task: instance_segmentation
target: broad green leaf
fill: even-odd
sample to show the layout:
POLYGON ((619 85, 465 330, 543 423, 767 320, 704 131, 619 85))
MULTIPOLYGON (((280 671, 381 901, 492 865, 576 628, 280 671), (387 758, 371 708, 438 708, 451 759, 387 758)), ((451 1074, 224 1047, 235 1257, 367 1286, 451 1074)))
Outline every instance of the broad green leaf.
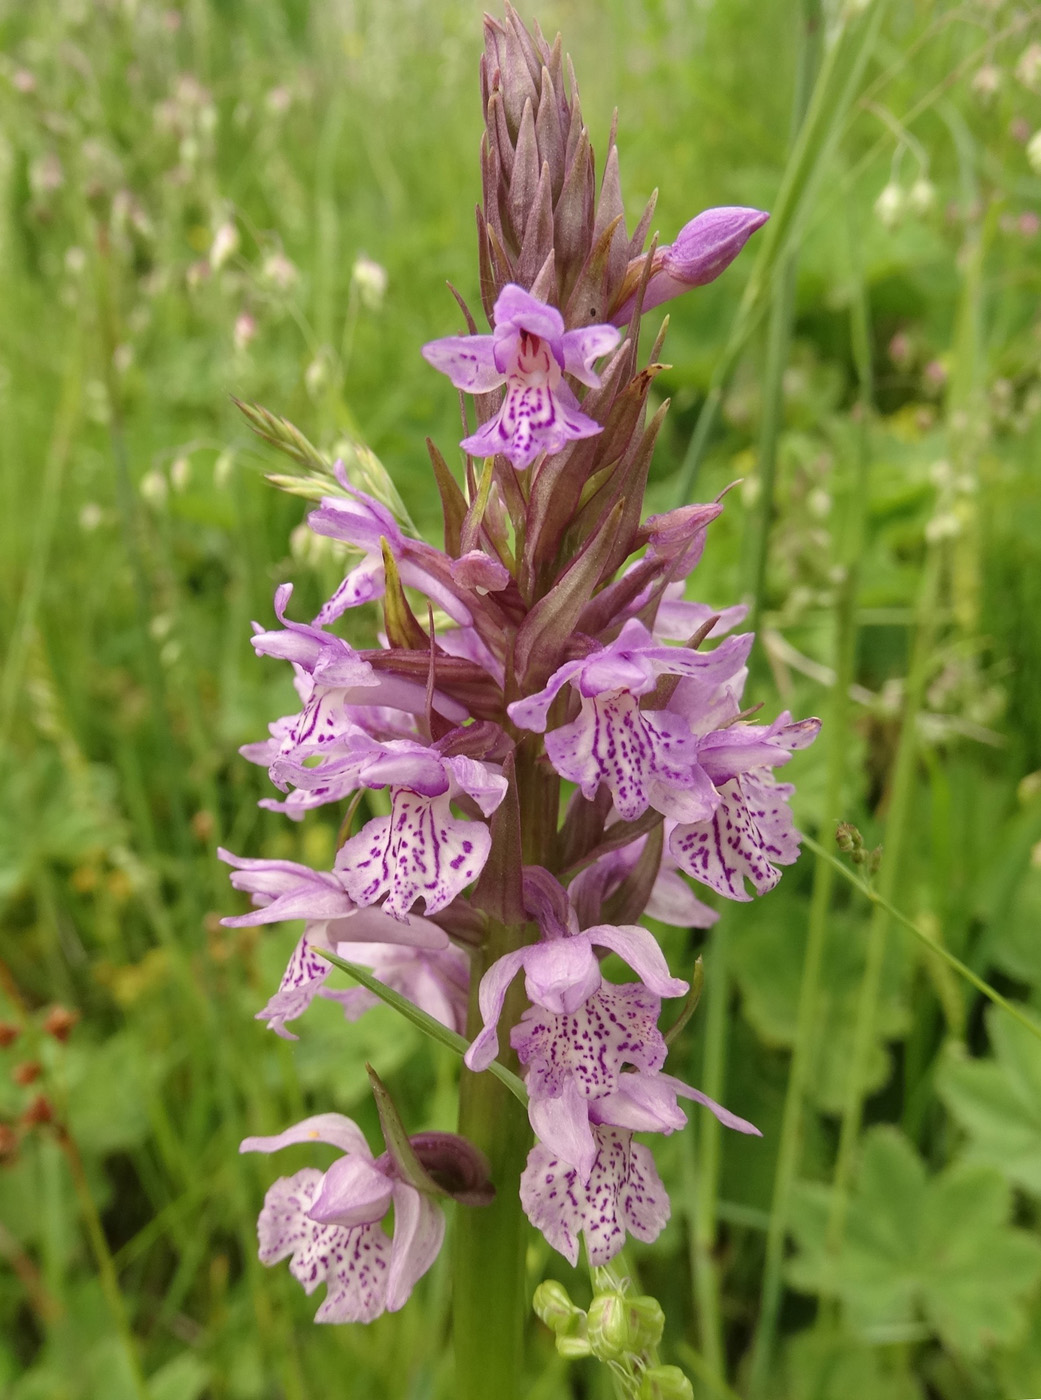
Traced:
POLYGON ((1025 1231, 1008 1226, 1012 1195, 1000 1174, 986 1166, 958 1162, 931 1179, 912 1145, 893 1129, 884 1126, 866 1134, 856 1187, 847 1207, 845 1238, 832 1256, 827 1249, 830 1190, 819 1186, 803 1187, 796 1200, 792 1226, 801 1249, 788 1274, 795 1287, 842 1299, 850 1323, 862 1336, 883 1338, 923 1320, 951 1351, 973 1359, 997 1343, 1014 1341, 1025 1323, 1024 1298, 1041 1276, 1041 1242, 1025 1231))
MULTIPOLYGON (((744 1013, 766 1044, 790 1047, 795 1043, 806 926, 803 904, 777 891, 769 907, 742 912, 732 940, 731 964, 744 996, 744 1013)), ((856 1004, 864 965, 864 923, 838 911, 833 919, 821 976, 814 1062, 809 1081, 815 1102, 827 1112, 840 1112, 846 1091, 846 1070, 852 1054, 856 1004)), ((907 1027, 907 1013, 900 986, 904 958, 901 946, 894 938, 887 961, 883 991, 876 1013, 876 1039, 868 1063, 867 1089, 878 1089, 888 1076, 889 1059, 883 1041, 901 1034, 907 1027)))
POLYGON ((785 1400, 921 1400, 923 1389, 907 1368, 907 1357, 894 1349, 867 1345, 849 1332, 818 1326, 796 1334, 785 1350, 784 1362, 786 1381, 785 1400))
POLYGON ((988 1013, 987 1024, 995 1052, 993 1059, 969 1059, 960 1045, 949 1046, 937 1077, 937 1089, 950 1111, 969 1136, 968 1159, 995 1167, 1010 1182, 1041 1196, 1041 1044, 1022 1026, 993 1007, 988 1013))

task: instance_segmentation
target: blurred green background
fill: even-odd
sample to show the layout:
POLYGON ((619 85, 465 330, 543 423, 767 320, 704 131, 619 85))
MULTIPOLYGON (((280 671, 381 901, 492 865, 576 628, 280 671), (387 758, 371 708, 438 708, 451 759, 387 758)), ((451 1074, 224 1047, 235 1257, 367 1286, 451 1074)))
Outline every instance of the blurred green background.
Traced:
MULTIPOLYGON (((300 617, 330 591, 342 562, 299 530, 306 506, 264 481, 286 464, 252 436, 229 396, 259 400, 328 451, 350 434, 380 454, 416 522, 433 537, 438 511, 422 440, 430 434, 454 462, 459 409, 418 347, 461 326, 446 280, 478 306, 473 208, 479 196, 481 5, 363 0, 0 0, 0 918, 0 1392, 11 1400, 248 1400, 451 1395, 447 1257, 402 1312, 370 1327, 322 1328, 284 1266, 266 1272, 255 1260, 255 1217, 276 1164, 237 1156, 238 1139, 325 1109, 353 1114, 377 1141, 362 1064, 374 1062, 414 1130, 453 1126, 457 1065, 382 1008, 348 1027, 334 1004, 316 1003, 291 1046, 251 1019, 277 983, 294 930, 224 930, 218 918, 242 909, 213 848, 327 863, 336 832, 316 817, 298 827, 257 808, 267 777, 236 754, 294 705, 281 665, 253 658, 249 619, 270 623, 274 585, 292 577, 300 617), (80 1018, 63 1040, 51 1011, 59 1004, 80 1018)), ((697 1395, 779 1400, 1004 1400, 1041 1394, 1041 1041, 921 942, 940 944, 1037 1022, 1041 995, 1041 9, 1022 2, 807 4, 750 0, 547 3, 536 17, 573 55, 595 151, 603 153, 614 107, 630 224, 656 187, 663 241, 706 205, 751 204, 775 218, 722 280, 675 303, 658 392, 673 400, 652 473, 649 510, 713 496, 738 477, 691 588, 714 605, 753 598, 762 636, 754 701, 825 717, 822 740, 793 764, 798 822, 832 855, 840 819, 884 847, 871 898, 858 888, 869 868, 807 854, 766 900, 729 908, 705 945, 706 1000, 670 1065, 761 1125, 761 1144, 698 1123, 657 1150, 674 1217, 655 1248, 636 1252, 644 1287, 666 1306, 668 1358, 688 1369, 697 1395)), ((528 1380, 532 1397, 609 1396, 609 1376, 556 1357, 549 1332, 532 1322, 528 1380)), ((533 1238, 529 1282, 559 1276, 582 1302, 589 1285, 533 1238)), ((689 965, 697 939, 665 931, 673 966, 689 965)))

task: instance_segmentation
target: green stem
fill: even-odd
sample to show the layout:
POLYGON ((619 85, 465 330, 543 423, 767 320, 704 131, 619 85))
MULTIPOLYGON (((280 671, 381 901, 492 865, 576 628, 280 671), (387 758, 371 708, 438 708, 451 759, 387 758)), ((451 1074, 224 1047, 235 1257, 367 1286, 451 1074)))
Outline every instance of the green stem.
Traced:
MULTIPOLYGON (((816 1035, 822 967, 828 932, 835 866, 820 858, 816 864, 798 1006, 796 1038, 789 1071, 765 1253, 760 1313, 752 1350, 748 1395, 756 1400, 768 1393, 782 1292, 782 1274, 791 1195, 801 1159, 806 1091, 817 1048, 816 1035)), ((852 305, 852 344, 860 385, 860 431, 854 467, 847 484, 842 540, 836 553, 844 574, 836 600, 834 657, 835 678, 825 728, 827 759, 823 813, 827 822, 840 812, 848 748, 847 733, 856 644, 857 565, 862 549, 873 393, 868 310, 861 280, 857 278, 858 293, 852 305)))
POLYGON ((57 1140, 68 1162, 78 1203, 98 1272, 101 1288, 114 1326, 119 1336, 130 1374, 134 1391, 139 1400, 149 1400, 149 1391, 139 1360, 135 1341, 126 1311, 114 1262, 88 1182, 85 1169, 76 1143, 62 1126, 56 1128, 57 1140))
MULTIPOLYGON (((519 1200, 518 1182, 531 1144, 531 1130, 523 1109, 505 1083, 487 1073, 474 1074, 464 1068, 460 1088, 459 1132, 487 1154, 497 1195, 491 1206, 480 1208, 458 1208, 455 1231, 453 1302, 457 1400, 516 1400, 523 1368, 523 1336, 527 1312, 524 1259, 526 1224, 519 1200)), ((516 772, 524 864, 549 865, 556 835, 560 780, 551 769, 540 767, 534 744, 518 746, 516 772)), ((485 945, 473 960, 467 1033, 471 1040, 483 1024, 476 995, 482 976, 496 960, 528 942, 533 932, 531 925, 492 923, 485 945)), ((500 1025, 515 1025, 527 1004, 522 979, 516 979, 507 996, 500 1025)), ((499 1057, 512 1071, 518 1069, 515 1054, 504 1048, 499 1057)))
POLYGON ((884 853, 878 881, 880 901, 875 904, 869 928, 865 966, 857 1004, 852 1055, 846 1086, 827 1237, 829 1251, 838 1252, 843 1237, 855 1149, 861 1128, 869 1056, 875 1036, 875 1020, 891 916, 889 911, 901 872, 915 777, 917 742, 917 719, 932 658, 940 564, 935 550, 928 551, 919 599, 918 616, 899 740, 890 789, 888 818, 885 825, 884 853))
MULTIPOLYGON (((475 1074, 464 1068, 460 1088, 459 1132, 487 1155, 496 1192, 495 1200, 485 1208, 458 1207, 455 1222, 453 1302, 457 1400, 484 1400, 489 1395, 508 1400, 518 1395, 523 1361, 523 1326, 526 1315, 524 1253, 526 1224, 519 1202, 518 1185, 532 1137, 527 1117, 507 1087, 489 1073, 475 1074)), ((484 960, 474 965, 474 988, 491 962, 523 941, 523 928, 500 925, 486 950, 484 960)), ((516 983, 504 1007, 503 1025, 518 1021, 524 1006, 523 983, 516 983)))
MULTIPOLYGON (((692 1261, 701 1348, 706 1368, 719 1383, 725 1382, 725 1356, 718 1270, 716 1256, 722 1127, 713 1115, 703 1114, 698 1119, 697 1166, 694 1188, 692 1261)), ((704 1061, 701 1081, 707 1094, 719 1102, 724 1097, 729 999, 729 979, 727 965, 728 920, 723 919, 714 932, 707 971, 705 1001, 706 1012, 704 1061)), ((693 1140, 689 1132, 684 1139, 688 1163, 692 1167, 693 1140)))

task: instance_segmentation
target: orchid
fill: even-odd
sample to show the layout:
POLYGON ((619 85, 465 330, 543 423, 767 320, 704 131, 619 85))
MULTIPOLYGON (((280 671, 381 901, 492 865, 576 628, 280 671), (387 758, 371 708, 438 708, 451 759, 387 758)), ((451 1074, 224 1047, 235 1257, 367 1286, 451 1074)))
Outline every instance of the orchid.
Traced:
MULTIPOLYGON (((642 301, 642 310, 647 311, 691 289, 711 282, 725 270, 741 251, 750 236, 768 220, 769 215, 762 211, 741 207, 719 207, 704 211, 683 227, 674 243, 657 249, 651 257, 651 270, 642 301)), ((631 263, 620 293, 620 303, 611 317, 615 324, 622 325, 629 320, 635 305, 637 287, 644 270, 644 259, 640 257, 631 263)))
MULTIPOLYGON (((743 697, 753 636, 733 633, 747 614, 743 604, 715 608, 686 594, 724 500, 686 504, 643 518, 644 491, 665 406, 653 413, 648 392, 661 364, 640 365, 636 315, 720 274, 767 216, 753 209, 710 209, 685 227, 672 245, 645 249, 653 204, 628 234, 613 135, 599 184, 574 85, 565 81, 562 54, 507 10, 504 23, 485 17, 483 199, 478 215, 481 300, 492 331, 483 335, 461 302, 470 334, 436 338, 421 349, 426 361, 475 399, 477 425, 460 443, 467 456, 461 480, 428 443, 444 520, 443 549, 411 536, 391 510, 335 464, 335 486, 310 475, 306 493, 322 497, 307 526, 353 550, 352 563, 311 624, 289 620, 290 585, 275 592, 276 628, 254 624, 253 650, 291 663, 300 707, 242 753, 266 767, 279 796, 260 805, 336 832, 332 869, 221 854, 256 907, 223 921, 233 926, 303 920, 284 977, 257 1017, 283 1038, 318 996, 335 999, 351 1021, 382 996, 442 1044, 465 1052, 460 1135, 407 1135, 385 1088, 372 1076, 388 1152, 375 1159, 351 1120, 322 1113, 275 1137, 247 1138, 242 1150, 269 1151, 310 1140, 334 1144, 344 1155, 324 1172, 310 1166, 270 1188, 259 1222, 261 1260, 285 1259, 308 1291, 327 1283, 319 1321, 367 1320, 400 1307, 435 1255, 445 1226, 435 1196, 448 1157, 488 1153, 498 1198, 493 1225, 457 1212, 456 1335, 464 1400, 501 1388, 521 1369, 514 1330, 503 1344, 498 1321, 523 1267, 522 1211, 568 1261, 607 1265, 630 1235, 651 1242, 667 1224, 670 1204, 650 1151, 633 1133, 674 1134, 693 1101, 734 1132, 757 1135, 754 1125, 666 1070, 668 1046, 658 1023, 664 1000, 688 993, 643 917, 709 932, 721 915, 696 898, 691 878, 732 901, 769 888, 799 852, 785 785, 773 773, 816 736, 817 720, 748 724, 743 697), (360 650, 335 632, 338 618, 363 604, 380 605, 383 628, 360 650), (327 950, 374 973, 363 988, 329 989, 327 950), (624 984, 604 978, 605 954, 616 954, 632 972, 624 984), (394 1237, 380 1223, 393 1206, 394 1237)), ((483 1190, 456 1196, 464 1207, 489 1199, 483 1190)))
POLYGON ((343 1154, 325 1173, 310 1167, 277 1181, 267 1193, 258 1224, 260 1262, 270 1265, 290 1257, 290 1271, 309 1295, 324 1282, 327 1293, 315 1316, 318 1322, 369 1322, 384 1312, 400 1310, 439 1252, 446 1227, 442 1210, 412 1186, 396 1176, 390 1157, 374 1158, 357 1124, 342 1115, 330 1113, 313 1116, 277 1135, 248 1137, 240 1144, 240 1152, 273 1152, 296 1143, 319 1142, 338 1147, 343 1154), (393 1204, 395 1221, 393 1238, 388 1237, 380 1224, 393 1204))
POLYGON ((633 821, 651 806, 677 821, 696 821, 709 816, 719 802, 714 789, 698 760, 698 743, 685 717, 669 709, 644 710, 638 698, 654 689, 660 675, 688 676, 713 686, 735 675, 745 662, 752 636, 726 639, 715 651, 706 654, 659 645, 641 622, 633 618, 625 624, 616 640, 579 661, 568 662, 557 670, 540 693, 509 705, 510 718, 523 727, 544 733, 550 707, 562 687, 569 682, 582 698, 578 718, 546 735, 546 752, 558 773, 579 785, 585 798, 592 799, 601 783, 608 785, 619 817, 633 821))
POLYGON ((584 1181, 579 1170, 558 1158, 544 1144, 536 1144, 529 1155, 520 1184, 521 1203, 529 1220, 573 1266, 578 1263, 579 1237, 584 1236, 589 1263, 594 1267, 606 1265, 624 1245, 628 1233, 649 1244, 655 1240, 669 1219, 671 1205, 648 1148, 633 1142, 631 1131, 599 1125, 592 1130, 596 1150, 593 1165, 584 1181))
POLYGON ((464 1057, 470 1069, 485 1069, 498 1052, 497 1027, 509 985, 520 970, 525 972, 525 989, 533 1004, 553 1013, 569 1014, 584 1004, 604 982, 593 946, 606 948, 620 955, 640 977, 643 984, 659 997, 683 996, 689 984, 670 975, 665 958, 650 932, 639 926, 613 927, 602 925, 520 948, 496 961, 482 979, 478 993, 483 1027, 464 1057))
POLYGON ((494 334, 446 337, 423 346, 423 354, 429 363, 446 374, 457 389, 483 395, 505 384, 507 390, 498 414, 460 444, 472 456, 491 456, 501 452, 519 469, 528 467, 540 452, 558 452, 570 441, 601 433, 603 426, 582 412, 574 394, 563 377, 564 373, 593 388, 601 382, 593 367, 596 360, 617 346, 621 334, 612 326, 598 325, 567 331, 560 312, 513 283, 501 290, 493 311, 494 334))

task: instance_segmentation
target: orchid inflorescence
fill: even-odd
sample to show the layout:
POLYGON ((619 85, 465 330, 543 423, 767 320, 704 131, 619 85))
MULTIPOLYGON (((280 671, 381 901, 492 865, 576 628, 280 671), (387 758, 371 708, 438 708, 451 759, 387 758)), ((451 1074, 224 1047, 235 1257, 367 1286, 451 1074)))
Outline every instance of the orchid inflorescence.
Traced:
MULTIPOLYGON (((663 1000, 687 994, 641 915, 681 927, 709 928, 719 915, 696 897, 689 879, 732 901, 768 892, 799 853, 785 785, 773 773, 817 735, 817 719, 749 723, 742 705, 752 635, 733 633, 746 611, 686 601, 684 591, 721 504, 692 505, 642 519, 643 489, 665 405, 647 420, 660 336, 645 367, 637 367, 641 314, 721 273, 767 216, 751 208, 712 209, 692 220, 670 246, 645 248, 654 202, 627 235, 613 136, 599 188, 570 63, 508 8, 503 23, 487 18, 481 73, 486 130, 482 145, 483 203, 478 212, 481 295, 493 332, 451 335, 423 347, 426 359, 474 402, 475 430, 464 435, 465 489, 431 449, 444 515, 444 549, 411 537, 386 505, 359 489, 337 463, 337 485, 310 516, 310 527, 362 554, 311 624, 289 619, 290 585, 275 594, 276 629, 255 626, 255 651, 291 662, 302 707, 242 752, 265 767, 282 797, 265 803, 295 820, 369 790, 385 792, 390 811, 342 838, 331 870, 220 852, 256 907, 229 925, 305 921, 280 986, 257 1016, 283 1038, 317 995, 338 1000, 351 1020, 377 1001, 369 990, 327 988, 330 948, 468 1039, 467 1071, 484 1073, 500 1053, 522 1068, 535 1142, 520 1180, 498 1180, 555 1249, 576 1264, 582 1237, 591 1266, 606 1265, 630 1235, 650 1242, 668 1221, 669 1201, 649 1151, 633 1133, 672 1133, 686 1122, 679 1100, 698 1102, 739 1133, 758 1130, 665 1070, 667 1044, 657 1024, 663 1000), (332 629, 347 609, 381 603, 386 643, 357 651, 332 629), (600 960, 609 951, 630 967, 633 981, 608 982, 600 960), (529 1007, 500 1026, 520 973, 529 1007)), ((444 1214, 407 1162, 432 1151, 474 1161, 462 1138, 424 1133, 376 1158, 350 1119, 322 1113, 276 1136, 247 1138, 242 1150, 266 1152, 307 1140, 332 1144, 344 1154, 323 1173, 311 1167, 275 1182, 260 1217, 261 1260, 285 1259, 308 1292, 327 1283, 318 1321, 363 1321, 400 1307, 439 1250, 444 1214), (394 1205, 393 1238, 379 1223, 394 1205)))

